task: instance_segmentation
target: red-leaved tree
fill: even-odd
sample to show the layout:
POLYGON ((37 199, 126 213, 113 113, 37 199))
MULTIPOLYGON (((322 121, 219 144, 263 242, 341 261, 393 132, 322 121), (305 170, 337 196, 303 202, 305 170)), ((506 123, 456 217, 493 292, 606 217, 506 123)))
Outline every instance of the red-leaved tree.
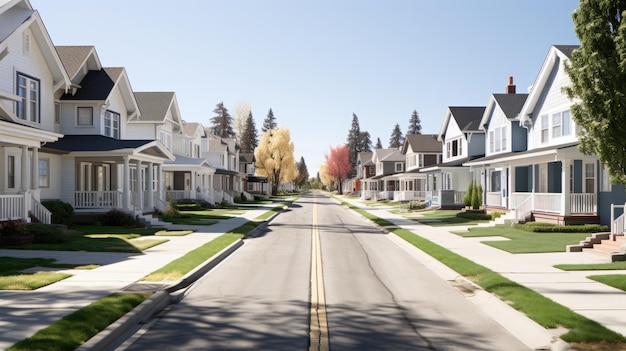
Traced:
POLYGON ((342 145, 334 148, 330 146, 330 150, 329 154, 325 155, 326 163, 326 167, 325 171, 335 182, 338 186, 339 194, 343 194, 342 190, 343 181, 346 180, 348 175, 352 168, 349 159, 349 154, 347 145, 342 145))

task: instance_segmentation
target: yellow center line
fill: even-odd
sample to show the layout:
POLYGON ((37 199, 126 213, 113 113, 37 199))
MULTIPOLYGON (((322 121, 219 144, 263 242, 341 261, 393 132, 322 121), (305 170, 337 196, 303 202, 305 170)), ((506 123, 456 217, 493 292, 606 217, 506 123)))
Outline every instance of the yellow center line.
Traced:
POLYGON ((309 351, 329 351, 328 326, 326 312, 326 308, 322 267, 320 236, 317 219, 317 204, 313 203, 313 210, 312 235, 311 264, 311 299, 310 322, 310 335, 309 333, 310 344, 309 351))

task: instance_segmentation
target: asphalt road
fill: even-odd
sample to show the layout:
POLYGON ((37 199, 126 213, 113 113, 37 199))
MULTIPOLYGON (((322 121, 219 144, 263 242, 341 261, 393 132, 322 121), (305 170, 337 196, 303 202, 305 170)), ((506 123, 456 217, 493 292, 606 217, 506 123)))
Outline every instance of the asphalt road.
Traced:
POLYGON ((412 256, 392 242, 386 234, 355 213, 320 195, 305 195, 274 220, 265 232, 246 240, 245 245, 196 283, 187 296, 134 338, 134 342, 126 350, 308 350, 437 350, 529 350, 526 346, 468 301, 462 292, 437 276, 412 256))

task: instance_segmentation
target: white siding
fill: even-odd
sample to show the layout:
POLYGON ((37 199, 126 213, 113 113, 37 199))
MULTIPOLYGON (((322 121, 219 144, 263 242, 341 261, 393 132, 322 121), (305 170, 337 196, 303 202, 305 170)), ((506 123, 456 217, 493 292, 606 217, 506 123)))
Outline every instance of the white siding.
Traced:
POLYGON ((462 132, 458 126, 454 118, 450 117, 449 123, 448 123, 445 135, 445 139, 443 145, 443 161, 444 163, 460 159, 467 157, 467 153, 468 147, 467 141, 462 132), (448 157, 447 148, 447 143, 455 139, 459 139, 461 143, 461 147, 462 149, 460 154, 456 156, 452 156, 448 157))
POLYGON ((500 107, 494 101, 488 126, 485 135, 485 155, 489 156, 493 154, 497 154, 511 151, 511 130, 510 123, 506 116, 500 107), (501 141, 506 140, 506 145, 500 145, 500 150, 497 152, 495 147, 496 143, 495 137, 496 135, 496 129, 499 129, 502 133, 504 127, 506 135, 505 138, 500 138, 501 141), (492 153, 491 149, 492 141, 494 146, 492 153), (492 130, 493 132, 493 142, 492 139, 492 130))
POLYGON ((40 196, 42 200, 49 199, 61 199, 62 179, 69 173, 63 172, 62 165, 63 161, 61 156, 52 154, 43 153, 39 153, 39 160, 46 159, 49 161, 49 188, 40 188, 40 196))
POLYGON ((61 162, 61 181, 61 189, 60 199, 65 202, 72 204, 74 207, 74 194, 76 181, 75 180, 76 174, 75 157, 71 156, 63 156, 61 162))

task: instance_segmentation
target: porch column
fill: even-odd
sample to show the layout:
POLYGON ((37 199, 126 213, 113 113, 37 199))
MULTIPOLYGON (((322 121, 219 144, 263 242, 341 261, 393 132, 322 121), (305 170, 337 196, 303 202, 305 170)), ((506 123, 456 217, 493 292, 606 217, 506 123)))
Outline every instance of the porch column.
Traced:
POLYGON ((123 180, 123 198, 122 196, 123 203, 123 210, 130 210, 130 180, 131 182, 130 175, 130 161, 128 156, 124 156, 123 180))
POLYGON ((164 200, 165 200, 165 197, 163 191, 164 191, 163 180, 163 175, 162 171, 161 164, 157 164, 155 165, 156 169, 157 182, 156 187, 156 193, 159 199, 164 200))
POLYGON ((39 160, 38 155, 38 148, 33 148, 31 160, 31 187, 34 191, 35 190, 39 189, 39 173, 38 164, 39 160))
POLYGON ((147 171, 147 185, 146 187, 148 196, 147 203, 147 207, 152 210, 154 207, 154 198, 155 194, 154 183, 153 175, 154 169, 153 163, 149 162, 148 161, 146 173, 147 171))
POLYGON ((562 172, 562 177, 561 182, 562 186, 561 193, 561 215, 567 216, 571 215, 571 210, 570 187, 570 176, 571 172, 570 167, 571 160, 561 160, 562 172))
POLYGON ((21 187, 23 194, 27 193, 30 188, 30 172, 29 167, 28 146, 22 146, 21 170, 21 187))
POLYGON ((191 198, 196 199, 197 197, 196 186, 197 188, 197 180, 198 174, 194 171, 190 171, 191 175, 191 181, 190 188, 191 186, 190 196, 191 198))
POLYGON ((142 164, 141 160, 136 160, 136 175, 135 196, 136 202, 134 205, 135 209, 138 208, 143 211, 144 205, 143 187, 142 180, 142 171, 141 173, 142 168, 142 164))

